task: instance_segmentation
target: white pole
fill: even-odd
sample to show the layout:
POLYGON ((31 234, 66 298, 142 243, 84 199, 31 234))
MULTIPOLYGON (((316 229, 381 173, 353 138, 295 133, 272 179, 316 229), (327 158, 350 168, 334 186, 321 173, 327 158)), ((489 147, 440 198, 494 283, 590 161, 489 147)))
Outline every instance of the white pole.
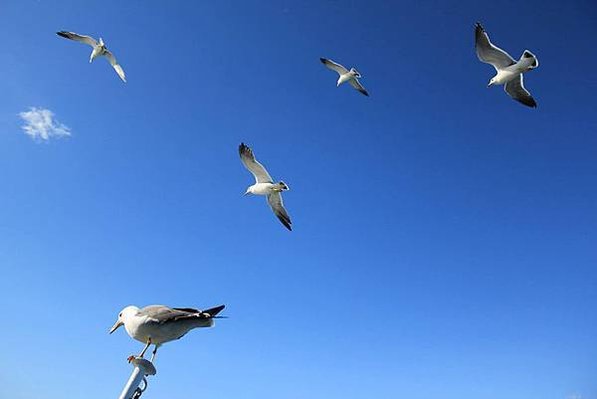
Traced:
MULTIPOLYGON (((133 371, 129 379, 121 393, 118 399, 132 399, 134 396, 139 387, 140 393, 145 390, 147 386, 147 381, 146 383, 145 377, 149 375, 155 375, 157 371, 154 366, 151 362, 143 358, 135 357, 131 362, 134 367, 133 371), (145 379, 145 387, 141 390, 139 386, 145 379)), ((135 397, 137 398, 141 395, 140 395, 135 397)))

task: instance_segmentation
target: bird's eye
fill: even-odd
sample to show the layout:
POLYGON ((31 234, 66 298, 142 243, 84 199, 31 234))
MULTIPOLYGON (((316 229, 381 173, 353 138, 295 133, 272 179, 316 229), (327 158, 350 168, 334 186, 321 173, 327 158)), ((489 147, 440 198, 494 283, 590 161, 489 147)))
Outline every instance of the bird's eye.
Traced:
POLYGON ((120 313, 119 316, 120 318, 122 315, 122 313, 120 313))

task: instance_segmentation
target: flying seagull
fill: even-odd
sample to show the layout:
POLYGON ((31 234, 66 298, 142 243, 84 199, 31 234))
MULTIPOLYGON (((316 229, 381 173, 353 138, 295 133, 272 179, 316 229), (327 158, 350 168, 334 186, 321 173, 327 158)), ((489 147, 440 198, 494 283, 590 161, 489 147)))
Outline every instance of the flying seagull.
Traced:
POLYGON ((490 64, 496 69, 496 74, 489 82, 488 86, 504 84, 504 91, 515 100, 529 107, 537 107, 537 103, 529 92, 525 88, 523 82, 523 73, 538 67, 539 63, 535 55, 528 50, 524 51, 520 59, 516 62, 507 52, 492 44, 487 34, 480 23, 477 22, 475 30, 476 52, 480 61, 490 64))
POLYGON ((172 308, 162 305, 152 305, 141 309, 135 306, 127 306, 118 314, 118 319, 109 332, 111 334, 123 325, 129 336, 145 344, 144 350, 137 356, 142 358, 151 344, 155 345, 152 355, 151 361, 153 361, 158 348, 164 343, 182 338, 186 334, 192 329, 202 327, 210 327, 214 325, 214 320, 217 316, 226 306, 222 305, 204 310, 200 310, 192 308, 172 308))
POLYGON ((64 31, 57 32, 57 34, 62 37, 72 40, 84 43, 90 45, 93 49, 89 60, 90 64, 96 57, 101 56, 105 56, 123 82, 126 82, 125 72, 119 64, 113 54, 108 50, 103 41, 101 37, 100 37, 98 42, 90 36, 80 35, 76 33, 64 31))
POLYGON ((347 69, 343 66, 331 60, 324 58, 320 58, 320 61, 328 68, 336 72, 340 75, 337 83, 337 87, 343 83, 348 82, 357 90, 366 96, 370 96, 366 90, 360 83, 357 79, 363 77, 355 68, 347 69))
POLYGON ((275 183, 263 165, 257 161, 251 149, 242 142, 239 147, 239 152, 241 160, 245 167, 254 175, 256 182, 254 185, 248 187, 245 194, 263 195, 267 196, 267 201, 275 215, 288 230, 292 230, 290 217, 284 207, 281 192, 289 190, 289 187, 282 181, 275 183))

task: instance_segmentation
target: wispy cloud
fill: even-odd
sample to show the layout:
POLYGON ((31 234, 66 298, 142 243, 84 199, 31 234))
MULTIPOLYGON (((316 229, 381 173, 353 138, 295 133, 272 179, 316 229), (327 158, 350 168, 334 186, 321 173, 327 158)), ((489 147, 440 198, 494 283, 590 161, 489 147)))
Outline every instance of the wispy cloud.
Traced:
POLYGON ((48 109, 31 107, 30 110, 19 113, 25 124, 21 126, 25 134, 29 135, 33 139, 37 141, 47 141, 51 138, 57 138, 67 136, 71 136, 71 130, 66 126, 55 119, 53 112, 48 109))

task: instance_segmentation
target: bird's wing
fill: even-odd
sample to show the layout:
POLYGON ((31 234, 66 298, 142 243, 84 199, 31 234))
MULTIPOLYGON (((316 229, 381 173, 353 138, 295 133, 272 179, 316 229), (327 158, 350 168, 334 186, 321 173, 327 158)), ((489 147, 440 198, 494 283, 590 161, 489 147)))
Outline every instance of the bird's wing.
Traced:
POLYGON ((152 305, 141 309, 139 313, 148 317, 152 322, 160 324, 168 323, 168 322, 192 318, 199 318, 204 317, 201 311, 191 308, 171 308, 161 305, 152 305))
POLYGON ((282 198, 281 193, 275 192, 268 195, 267 198, 268 203, 274 213, 281 222, 288 230, 292 230, 291 225, 291 221, 289 215, 284 207, 282 198))
POLYGON ((523 82, 523 75, 519 73, 518 77, 511 80, 504 85, 505 92, 509 95, 515 100, 525 105, 533 108, 537 107, 537 103, 532 96, 525 88, 523 82))
POLYGON ((255 157, 251 148, 243 143, 241 143, 239 147, 239 151, 240 157, 242 162, 245 166, 254 176, 256 180, 256 183, 273 183, 273 180, 263 165, 258 162, 255 157))
POLYGON ((496 70, 502 69, 511 65, 515 64, 516 61, 506 52, 498 47, 492 44, 487 34, 480 23, 477 22, 475 32, 476 52, 480 61, 493 65, 496 70))
POLYGON ((225 307, 225 305, 220 305, 215 307, 206 309, 205 310, 201 310, 194 308, 173 308, 174 310, 191 313, 192 314, 203 314, 204 316, 209 315, 209 317, 211 317, 215 316, 222 311, 225 307))
POLYGON ((125 82, 126 82, 125 72, 119 64, 114 56, 110 51, 106 50, 105 55, 109 62, 112 66, 121 79, 125 82))
POLYGON ((215 307, 206 309, 202 311, 202 313, 207 314, 208 314, 212 317, 216 316, 219 313, 225 308, 225 305, 220 305, 215 307))
POLYGON ((95 48, 98 44, 98 42, 90 36, 82 35, 77 34, 77 33, 65 31, 64 31, 57 32, 58 35, 65 38, 72 40, 81 42, 89 45, 95 48))
POLYGON ((349 82, 354 88, 366 96, 370 96, 369 95, 367 91, 355 77, 354 79, 350 79, 349 82))
POLYGON ((331 60, 324 58, 320 58, 320 61, 328 68, 337 72, 337 73, 341 75, 345 74, 349 72, 345 67, 331 60))

